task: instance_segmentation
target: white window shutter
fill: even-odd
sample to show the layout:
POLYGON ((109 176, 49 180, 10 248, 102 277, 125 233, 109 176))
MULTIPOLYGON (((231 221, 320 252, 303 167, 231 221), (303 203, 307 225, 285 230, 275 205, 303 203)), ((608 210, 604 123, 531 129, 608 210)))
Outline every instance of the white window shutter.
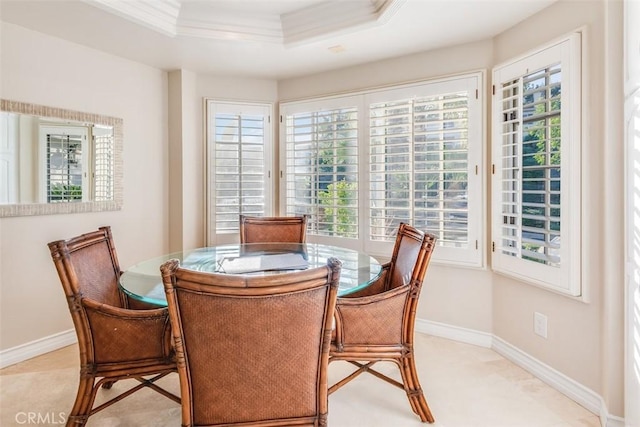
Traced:
POLYGON ((569 295, 576 296, 581 295, 580 200, 580 154, 581 150, 580 117, 580 59, 580 35, 573 36, 530 55, 496 68, 494 72, 495 89, 493 115, 493 161, 495 170, 493 176, 493 242, 492 267, 497 272, 569 295))

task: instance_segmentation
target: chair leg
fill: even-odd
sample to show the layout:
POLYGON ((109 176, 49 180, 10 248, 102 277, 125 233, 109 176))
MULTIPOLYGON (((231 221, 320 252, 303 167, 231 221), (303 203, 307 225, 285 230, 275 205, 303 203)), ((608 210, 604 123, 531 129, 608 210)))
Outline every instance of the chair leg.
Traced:
POLYGON ((76 427, 83 426, 87 423, 95 397, 97 390, 94 386, 95 380, 95 376, 81 375, 75 402, 70 414, 68 415, 67 420, 66 427, 76 427))
POLYGON ((410 352, 398 361, 404 386, 404 388, 413 411, 419 416, 422 422, 427 422, 432 423, 435 421, 425 398, 418 378, 414 360, 413 353, 410 352))
POLYGON ((118 379, 111 379, 103 378, 96 382, 96 376, 81 376, 76 399, 72 410, 68 417, 66 426, 71 427, 84 426, 90 416, 114 404, 141 389, 147 387, 180 404, 181 398, 156 385, 154 382, 175 371, 170 370, 159 373, 152 378, 138 377, 119 377, 119 379, 135 379, 141 383, 119 394, 96 407, 93 407, 96 396, 100 388, 109 389, 118 379))

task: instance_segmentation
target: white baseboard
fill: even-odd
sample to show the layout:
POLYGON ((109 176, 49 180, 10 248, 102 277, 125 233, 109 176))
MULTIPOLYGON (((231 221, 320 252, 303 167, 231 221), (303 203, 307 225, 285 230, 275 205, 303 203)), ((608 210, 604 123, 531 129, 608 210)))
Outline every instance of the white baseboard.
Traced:
POLYGON ((491 348, 492 344, 493 335, 485 332, 459 327, 437 322, 420 319, 416 319, 415 328, 416 332, 425 333, 431 335, 445 338, 460 342, 461 342, 487 348, 491 348))
POLYGON ((77 337, 74 329, 62 332, 14 347, 0 351, 0 369, 37 356, 50 352, 77 342, 77 337))
MULTIPOLYGON (((540 361, 500 338, 488 333, 479 331, 421 319, 416 319, 415 331, 469 344, 492 349, 507 359, 531 373, 541 380, 600 417, 602 427, 624 427, 624 419, 610 414, 602 397, 595 392, 540 361)), ((77 342, 76 332, 72 329, 18 346, 0 352, 0 369, 72 344, 77 342)))
POLYGON ((507 359, 531 373, 544 382, 600 417, 602 427, 625 427, 624 419, 610 414, 602 397, 595 392, 551 367, 538 360, 502 339, 492 334, 431 321, 416 318, 416 332, 424 333, 457 341, 492 349, 507 359))
POLYGON ((492 348, 498 353, 506 358, 534 375, 541 380, 567 396, 595 414, 600 414, 602 398, 598 394, 542 362, 536 359, 500 338, 494 336, 492 348))

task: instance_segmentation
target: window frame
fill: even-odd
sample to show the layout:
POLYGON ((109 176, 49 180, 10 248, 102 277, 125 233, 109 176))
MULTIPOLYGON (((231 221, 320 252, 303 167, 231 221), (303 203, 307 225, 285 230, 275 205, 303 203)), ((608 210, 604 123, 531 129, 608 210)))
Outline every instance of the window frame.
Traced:
POLYGON ((264 216, 272 216, 274 211, 274 176, 274 164, 273 122, 271 118, 273 114, 273 104, 266 102, 252 102, 234 101, 205 98, 204 102, 205 145, 205 177, 206 210, 205 214, 206 238, 208 245, 234 243, 239 242, 239 222, 237 231, 231 230, 226 233, 219 233, 216 229, 216 200, 215 193, 216 189, 215 170, 216 153, 215 146, 215 118, 217 113, 234 114, 264 115, 264 167, 265 173, 264 180, 264 216))
MULTIPOLYGON (((521 56, 494 67, 493 72, 494 95, 492 105, 492 183, 491 187, 492 201, 492 256, 491 267, 494 272, 565 295, 576 297, 582 296, 581 262, 582 186, 582 44, 582 33, 578 31, 521 56), (503 132, 502 83, 514 81, 536 72, 550 67, 557 63, 561 63, 562 81, 561 109, 560 188, 560 267, 555 267, 502 253, 502 211, 503 168, 502 164, 503 132)), ((522 149, 522 125, 517 137, 522 149)), ((519 111, 522 112, 522 93, 519 94, 519 111)), ((519 200, 518 208, 522 207, 523 201, 519 200)), ((522 151, 518 150, 518 156, 522 157, 522 151)), ((523 230, 520 223, 516 229, 523 230)), ((522 124, 522 114, 518 119, 522 124)))
POLYGON ((485 175, 486 139, 485 73, 481 70, 463 74, 402 84, 326 97, 280 103, 280 201, 279 206, 281 212, 286 212, 286 179, 287 175, 285 154, 286 144, 286 116, 294 113, 317 111, 321 108, 332 108, 358 106, 358 161, 359 239, 350 239, 319 236, 308 234, 307 240, 322 243, 335 244, 365 251, 373 255, 389 256, 393 248, 394 241, 388 240, 383 242, 371 240, 369 231, 370 225, 370 150, 370 124, 369 109, 371 104, 378 100, 392 101, 400 96, 422 96, 442 94, 458 91, 467 90, 469 103, 467 162, 468 201, 467 208, 468 245, 464 248, 448 248, 439 245, 433 256, 432 262, 474 268, 484 268, 486 257, 485 215, 486 199, 486 179, 485 175), (392 95, 396 98, 384 99, 392 95))

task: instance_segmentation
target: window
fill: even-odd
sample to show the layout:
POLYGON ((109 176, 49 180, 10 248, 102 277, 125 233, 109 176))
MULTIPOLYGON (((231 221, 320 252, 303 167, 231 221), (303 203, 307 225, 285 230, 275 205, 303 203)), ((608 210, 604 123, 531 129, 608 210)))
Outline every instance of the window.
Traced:
POLYGON ((42 203, 51 203, 99 201, 113 200, 115 196, 115 156, 113 140, 113 127, 89 124, 72 125, 55 123, 51 121, 32 124, 32 119, 28 118, 22 121, 20 128, 27 136, 32 125, 36 131, 39 143, 32 148, 28 136, 24 138, 24 150, 37 150, 39 169, 33 178, 38 180, 38 185, 31 185, 21 189, 22 196, 29 200, 29 195, 32 191, 42 203))
POLYGON ((554 45, 494 70, 493 149, 493 269, 499 272, 571 295, 580 295, 580 72, 580 35, 575 35, 554 45))
POLYGON ((308 233, 320 236, 340 237, 344 239, 358 239, 358 109, 354 106, 327 105, 325 102, 320 108, 309 111, 295 112, 289 109, 284 124, 286 130, 284 154, 286 175, 284 179, 285 186, 284 201, 286 215, 310 214, 308 233))
POLYGON ((482 163, 481 110, 479 99, 479 76, 438 82, 416 88, 391 90, 370 94, 367 98, 369 121, 369 246, 386 252, 400 222, 408 222, 437 236, 439 259, 476 266, 481 264, 480 242, 482 194, 480 168, 482 163))
POLYGON ((249 104, 218 102, 210 100, 206 103, 207 113, 207 153, 208 157, 207 172, 207 201, 208 208, 207 223, 209 244, 237 241, 240 214, 260 216, 268 216, 272 214, 271 175, 271 106, 267 104, 249 104))
POLYGON ((390 254, 394 243, 399 222, 408 222, 419 228, 437 235, 439 248, 434 253, 434 260, 472 266, 482 265, 482 129, 482 104, 480 99, 482 75, 478 74, 320 100, 281 104, 284 143, 282 207, 287 214, 310 214, 314 225, 309 231, 308 238, 341 240, 338 244, 356 246, 374 254, 390 254))
POLYGON ((88 132, 87 127, 40 126, 40 134, 44 144, 45 173, 43 177, 46 184, 41 188, 45 191, 42 200, 47 203, 72 202, 80 202, 89 200, 88 187, 89 178, 87 173, 88 163, 88 145, 87 140, 88 132))

